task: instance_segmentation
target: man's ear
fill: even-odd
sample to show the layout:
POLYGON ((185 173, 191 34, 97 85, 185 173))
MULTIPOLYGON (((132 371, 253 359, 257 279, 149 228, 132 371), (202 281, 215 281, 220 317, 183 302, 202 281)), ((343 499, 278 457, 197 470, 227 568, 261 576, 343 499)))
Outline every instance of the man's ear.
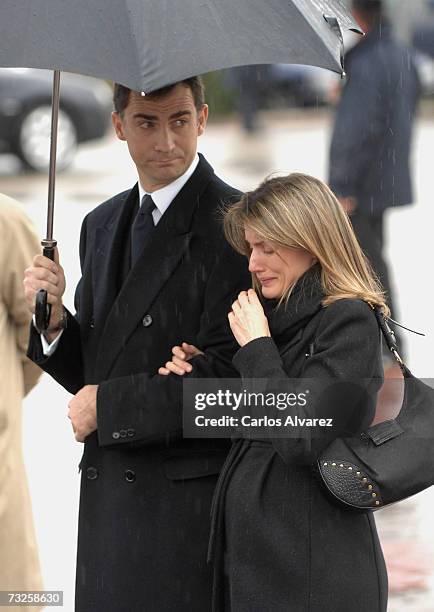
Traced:
POLYGON ((118 112, 114 111, 113 111, 111 115, 112 121, 113 126, 115 130, 117 136, 119 140, 125 141, 126 139, 123 129, 123 124, 121 116, 118 112))
POLYGON ((204 104, 202 108, 198 114, 198 136, 200 136, 204 133, 206 126, 208 118, 209 108, 207 104, 204 104))

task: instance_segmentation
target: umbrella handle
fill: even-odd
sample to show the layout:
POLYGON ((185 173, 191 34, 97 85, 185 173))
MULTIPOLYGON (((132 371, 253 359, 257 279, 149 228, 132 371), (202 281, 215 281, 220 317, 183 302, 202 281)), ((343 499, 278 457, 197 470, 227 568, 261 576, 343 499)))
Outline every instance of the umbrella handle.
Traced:
MULTIPOLYGON (((41 333, 49 328, 51 313, 51 305, 48 303, 46 290, 41 289, 36 293, 35 314, 35 322, 37 330, 41 333)), ((54 261, 54 254, 57 241, 53 240, 42 240, 41 244, 43 247, 43 255, 48 258, 54 261)))

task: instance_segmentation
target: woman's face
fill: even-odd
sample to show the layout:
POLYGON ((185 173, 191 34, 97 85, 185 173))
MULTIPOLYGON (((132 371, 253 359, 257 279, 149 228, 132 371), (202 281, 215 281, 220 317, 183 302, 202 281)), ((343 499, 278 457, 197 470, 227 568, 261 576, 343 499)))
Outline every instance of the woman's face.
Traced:
POLYGON ((265 241, 261 238, 254 231, 245 228, 245 238, 251 249, 251 253, 249 261, 249 269, 256 277, 261 286, 262 293, 267 299, 279 298, 284 294, 286 290, 296 282, 316 261, 315 257, 305 250, 282 247, 278 246, 274 243, 265 241))

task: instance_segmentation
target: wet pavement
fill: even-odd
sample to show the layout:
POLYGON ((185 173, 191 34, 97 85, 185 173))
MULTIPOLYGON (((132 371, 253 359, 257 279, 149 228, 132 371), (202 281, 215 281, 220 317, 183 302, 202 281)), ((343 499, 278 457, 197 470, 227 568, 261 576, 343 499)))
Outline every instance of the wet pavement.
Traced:
MULTIPOLYGON (((74 440, 66 414, 69 395, 46 375, 25 402, 24 417, 24 434, 25 452, 46 589, 64 590, 65 610, 73 611, 74 574, 79 481, 77 467, 83 447, 74 440)), ((434 120, 426 117, 418 123, 414 158, 417 189, 417 205, 387 212, 388 253, 398 291, 399 319, 408 326, 429 334, 426 338, 406 335, 410 367, 417 376, 430 377, 434 343, 432 309, 434 284, 426 281, 426 272, 434 262, 432 188, 432 144, 434 140, 434 120)), ((274 113, 263 118, 263 130, 255 137, 243 135, 235 121, 210 124, 200 143, 200 148, 222 178, 242 189, 254 188, 270 172, 302 171, 325 179, 327 170, 327 149, 330 121, 328 112, 296 111, 291 113, 274 113)), ((104 142, 83 147, 70 171, 58 177, 55 232, 67 278, 66 304, 72 308, 73 291, 79 277, 78 240, 81 222, 86 213, 109 196, 130 187, 137 179, 124 144, 109 136, 104 142)), ((434 531, 432 517, 434 494, 432 489, 416 497, 376 513, 378 527, 390 569, 390 612, 434 612, 434 531), (406 587, 402 594, 395 590, 400 587, 406 587)), ((12 157, 0 156, 0 191, 21 200, 42 234, 45 230, 46 177, 19 173, 12 157)))

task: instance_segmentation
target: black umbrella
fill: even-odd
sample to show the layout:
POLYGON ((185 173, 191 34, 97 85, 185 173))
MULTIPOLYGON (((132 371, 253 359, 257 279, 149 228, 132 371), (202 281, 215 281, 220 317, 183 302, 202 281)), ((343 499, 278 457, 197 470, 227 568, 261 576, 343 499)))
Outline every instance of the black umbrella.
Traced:
POLYGON ((195 75, 222 68, 248 64, 287 63, 309 64, 341 72, 341 39, 338 26, 344 29, 359 29, 340 0, 51 0, 2 0, 0 11, 0 65, 5 66, 19 66, 56 69, 90 75, 119 82, 137 91, 150 92, 163 86, 195 75))
MULTIPOLYGON (((80 73, 119 82, 135 90, 147 93, 192 76, 227 67, 255 64, 288 63, 308 64, 343 73, 342 56, 343 52, 342 29, 360 30, 340 0, 15 0, 2 0, 0 7, 0 66, 54 69, 52 136, 49 178, 47 237, 43 242, 44 254, 52 258, 54 253, 53 226, 57 120, 61 70, 80 73)), ((40 292, 37 301, 36 323, 40 329, 46 329, 49 316, 45 292, 40 292)))

